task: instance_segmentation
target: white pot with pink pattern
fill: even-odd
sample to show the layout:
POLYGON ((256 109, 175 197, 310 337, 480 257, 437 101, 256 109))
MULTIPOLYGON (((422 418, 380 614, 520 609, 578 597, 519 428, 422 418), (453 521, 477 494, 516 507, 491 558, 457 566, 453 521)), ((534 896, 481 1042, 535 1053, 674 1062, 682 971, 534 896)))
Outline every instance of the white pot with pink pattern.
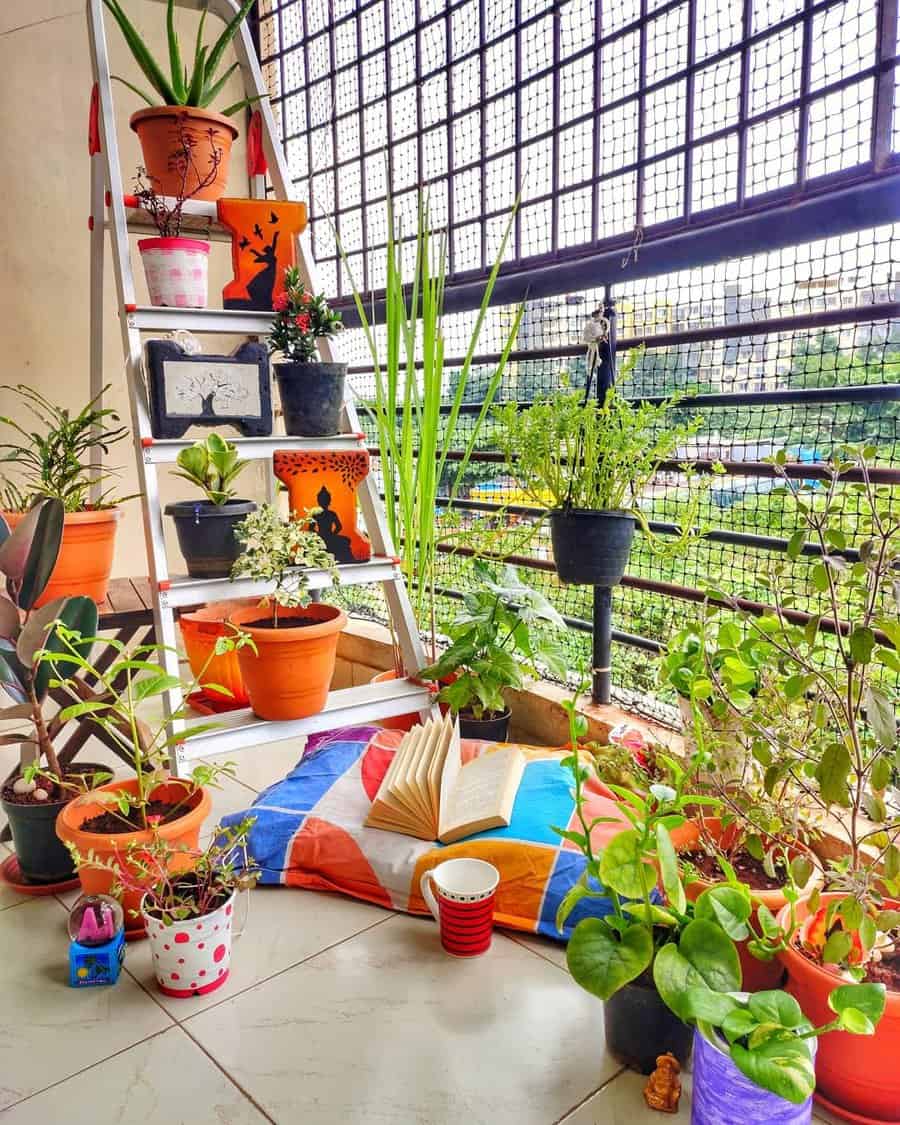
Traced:
POLYGON ((209 243, 198 239, 178 237, 156 237, 139 240, 138 246, 142 259, 152 306, 196 308, 205 308, 207 303, 209 243))
POLYGON ((228 900, 214 911, 201 917, 192 917, 168 924, 142 908, 141 912, 150 944, 154 970, 160 990, 169 996, 187 998, 213 992, 226 982, 229 974, 232 942, 232 929, 236 891, 233 891, 228 900))

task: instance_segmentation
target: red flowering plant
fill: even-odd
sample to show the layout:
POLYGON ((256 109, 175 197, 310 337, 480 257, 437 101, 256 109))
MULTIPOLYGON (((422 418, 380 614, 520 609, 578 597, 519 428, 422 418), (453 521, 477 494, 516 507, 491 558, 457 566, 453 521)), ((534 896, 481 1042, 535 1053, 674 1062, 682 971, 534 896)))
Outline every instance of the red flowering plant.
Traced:
POLYGON ((269 353, 281 353, 286 360, 298 362, 315 362, 317 354, 316 341, 320 338, 332 338, 341 328, 341 314, 330 309, 324 294, 314 295, 307 292, 298 267, 292 266, 285 270, 285 289, 274 298, 273 305, 276 313, 268 339, 269 353))

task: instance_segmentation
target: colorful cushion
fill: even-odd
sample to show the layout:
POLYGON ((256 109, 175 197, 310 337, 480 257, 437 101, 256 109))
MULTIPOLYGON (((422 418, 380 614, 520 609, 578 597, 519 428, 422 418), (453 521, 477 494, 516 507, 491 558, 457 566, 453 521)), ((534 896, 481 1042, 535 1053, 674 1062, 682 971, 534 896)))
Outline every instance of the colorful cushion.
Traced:
MULTIPOLYGON (((449 846, 363 826, 366 815, 403 733, 360 725, 311 736, 302 759, 289 775, 260 794, 249 812, 257 818, 250 832, 250 852, 262 869, 261 882, 339 892, 389 908, 417 914, 429 913, 418 889, 423 872, 446 859, 463 856, 486 859, 501 871, 494 918, 498 925, 564 940, 581 917, 608 914, 611 907, 605 898, 583 899, 572 913, 563 934, 556 931, 555 916, 561 899, 584 872, 586 861, 574 844, 560 838, 550 826, 581 830, 575 814, 571 772, 560 764, 565 752, 522 746, 528 759, 509 827, 481 832, 449 846)), ((610 793, 594 780, 587 785, 586 819, 611 818, 595 825, 591 839, 597 851, 617 832, 629 824, 610 793)), ((495 749, 495 744, 462 740, 463 761, 495 749)), ((229 815, 223 823, 234 824, 248 813, 229 815)))

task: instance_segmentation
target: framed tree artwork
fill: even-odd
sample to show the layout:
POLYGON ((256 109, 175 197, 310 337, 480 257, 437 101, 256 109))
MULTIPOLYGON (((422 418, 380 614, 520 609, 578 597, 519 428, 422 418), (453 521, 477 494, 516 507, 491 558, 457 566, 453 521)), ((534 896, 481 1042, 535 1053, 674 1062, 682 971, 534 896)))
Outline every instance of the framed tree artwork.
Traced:
POLYGON ((230 356, 191 354, 173 340, 150 340, 146 345, 146 363, 152 430, 156 438, 181 438, 192 425, 210 426, 233 425, 245 436, 266 436, 272 434, 272 409, 268 352, 264 344, 252 342, 244 343, 230 356))

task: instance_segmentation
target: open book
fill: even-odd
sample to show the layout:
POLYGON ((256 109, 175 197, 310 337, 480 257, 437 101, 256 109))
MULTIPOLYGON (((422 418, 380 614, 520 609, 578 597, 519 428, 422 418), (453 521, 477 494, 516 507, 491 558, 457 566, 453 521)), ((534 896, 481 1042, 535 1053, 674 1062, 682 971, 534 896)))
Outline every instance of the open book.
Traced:
POLYGON ((450 843, 477 832, 510 824, 513 805, 526 763, 525 755, 519 748, 510 746, 481 756, 462 766, 458 723, 447 715, 440 721, 430 720, 423 726, 416 726, 405 735, 387 770, 365 822, 366 826, 388 830, 424 839, 450 843))

